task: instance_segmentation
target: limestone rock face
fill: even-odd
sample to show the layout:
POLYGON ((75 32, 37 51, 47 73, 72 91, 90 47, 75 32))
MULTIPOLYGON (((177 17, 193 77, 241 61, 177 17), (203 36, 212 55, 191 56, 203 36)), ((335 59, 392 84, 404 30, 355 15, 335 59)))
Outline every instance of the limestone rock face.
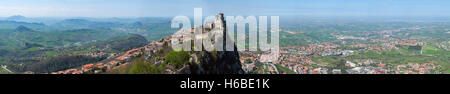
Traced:
MULTIPOLYGON (((202 51, 190 51, 191 57, 189 63, 184 66, 178 73, 185 74, 244 74, 244 71, 242 70, 242 66, 239 60, 239 54, 236 47, 234 45, 234 51, 216 51, 216 48, 214 48, 214 51, 205 51, 206 47, 204 46, 202 51)), ((189 31, 193 31, 196 29, 202 30, 202 35, 196 35, 192 40, 201 40, 208 39, 212 41, 209 47, 214 47, 218 46, 213 44, 219 41, 224 41, 219 45, 226 49, 225 39, 231 37, 226 35, 226 24, 222 13, 216 16, 216 20, 212 22, 209 22, 202 26, 196 27, 189 31)), ((205 46, 209 44, 204 44, 205 46)))
POLYGON ((243 74, 244 72, 239 61, 239 56, 237 52, 229 51, 217 51, 211 52, 205 51, 202 51, 198 52, 194 52, 191 57, 192 61, 189 62, 188 66, 187 66, 182 70, 186 70, 185 71, 181 73, 191 74, 243 74))

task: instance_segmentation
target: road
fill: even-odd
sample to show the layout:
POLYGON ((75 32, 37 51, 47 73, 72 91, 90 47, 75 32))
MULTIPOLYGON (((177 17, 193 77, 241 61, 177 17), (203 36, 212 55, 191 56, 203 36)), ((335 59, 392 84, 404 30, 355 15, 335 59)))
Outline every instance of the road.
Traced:
POLYGON ((1 65, 1 67, 10 73, 14 73, 13 72, 6 68, 8 67, 5 65, 1 65))

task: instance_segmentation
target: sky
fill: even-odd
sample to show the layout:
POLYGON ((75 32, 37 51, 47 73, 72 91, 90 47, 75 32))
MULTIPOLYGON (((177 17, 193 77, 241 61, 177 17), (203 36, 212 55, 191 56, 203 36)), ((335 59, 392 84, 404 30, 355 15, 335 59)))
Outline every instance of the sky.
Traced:
POLYGON ((203 8, 203 15, 213 15, 223 11, 226 15, 239 16, 261 15, 268 16, 413 16, 429 16, 450 17, 450 0, 0 0, 0 17, 6 17, 14 15, 20 15, 28 17, 170 17, 182 15, 187 16, 193 16, 193 12, 194 8, 203 8))

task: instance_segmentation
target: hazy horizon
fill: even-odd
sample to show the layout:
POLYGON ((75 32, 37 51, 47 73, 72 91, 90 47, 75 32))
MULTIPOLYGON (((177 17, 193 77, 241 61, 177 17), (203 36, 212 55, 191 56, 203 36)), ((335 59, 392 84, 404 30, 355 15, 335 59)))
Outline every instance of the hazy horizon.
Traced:
POLYGON ((21 15, 27 17, 91 17, 95 18, 128 17, 171 17, 179 15, 192 16, 194 8, 203 8, 203 15, 213 15, 219 12, 223 12, 229 15, 237 16, 241 15, 246 16, 250 15, 285 16, 296 16, 329 17, 337 16, 340 17, 352 16, 361 17, 368 17, 372 16, 377 17, 445 17, 450 16, 450 1, 446 0, 360 0, 302 0, 285 0, 281 1, 275 0, 249 0, 245 1, 237 0, 163 0, 105 0, 2 0, 0 3, 0 17, 7 17, 15 15, 21 15))

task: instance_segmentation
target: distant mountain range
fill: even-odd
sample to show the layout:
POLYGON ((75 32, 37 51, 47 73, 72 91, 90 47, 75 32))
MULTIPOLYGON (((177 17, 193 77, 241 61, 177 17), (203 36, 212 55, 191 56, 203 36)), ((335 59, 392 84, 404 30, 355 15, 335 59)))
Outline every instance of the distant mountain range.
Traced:
MULTIPOLYGON (((170 19, 164 18, 84 18, 29 18, 19 15, 4 18, 0 18, 0 65, 6 64, 12 70, 19 72, 27 70, 33 70, 39 72, 47 72, 46 68, 48 64, 55 64, 47 62, 65 62, 54 59, 50 59, 55 55, 67 53, 78 52, 75 48, 79 47, 85 49, 80 52, 86 52, 86 50, 92 46, 96 47, 98 49, 104 49, 112 51, 121 51, 139 46, 148 42, 146 40, 154 41, 170 35, 176 30, 174 29, 170 29, 170 19), (76 51, 66 51, 62 49, 73 49, 76 51), (30 63, 36 63, 29 66, 30 63), (23 66, 19 64, 25 64, 23 66)), ((53 66, 51 71, 60 70, 67 67, 63 67, 53 66)), ((71 67, 75 65, 67 65, 71 67)), ((66 58, 73 58, 71 57, 63 57, 66 58)))
POLYGON ((19 15, 13 15, 15 16, 11 16, 6 19, 11 20, 16 20, 25 19, 27 17, 19 15))

